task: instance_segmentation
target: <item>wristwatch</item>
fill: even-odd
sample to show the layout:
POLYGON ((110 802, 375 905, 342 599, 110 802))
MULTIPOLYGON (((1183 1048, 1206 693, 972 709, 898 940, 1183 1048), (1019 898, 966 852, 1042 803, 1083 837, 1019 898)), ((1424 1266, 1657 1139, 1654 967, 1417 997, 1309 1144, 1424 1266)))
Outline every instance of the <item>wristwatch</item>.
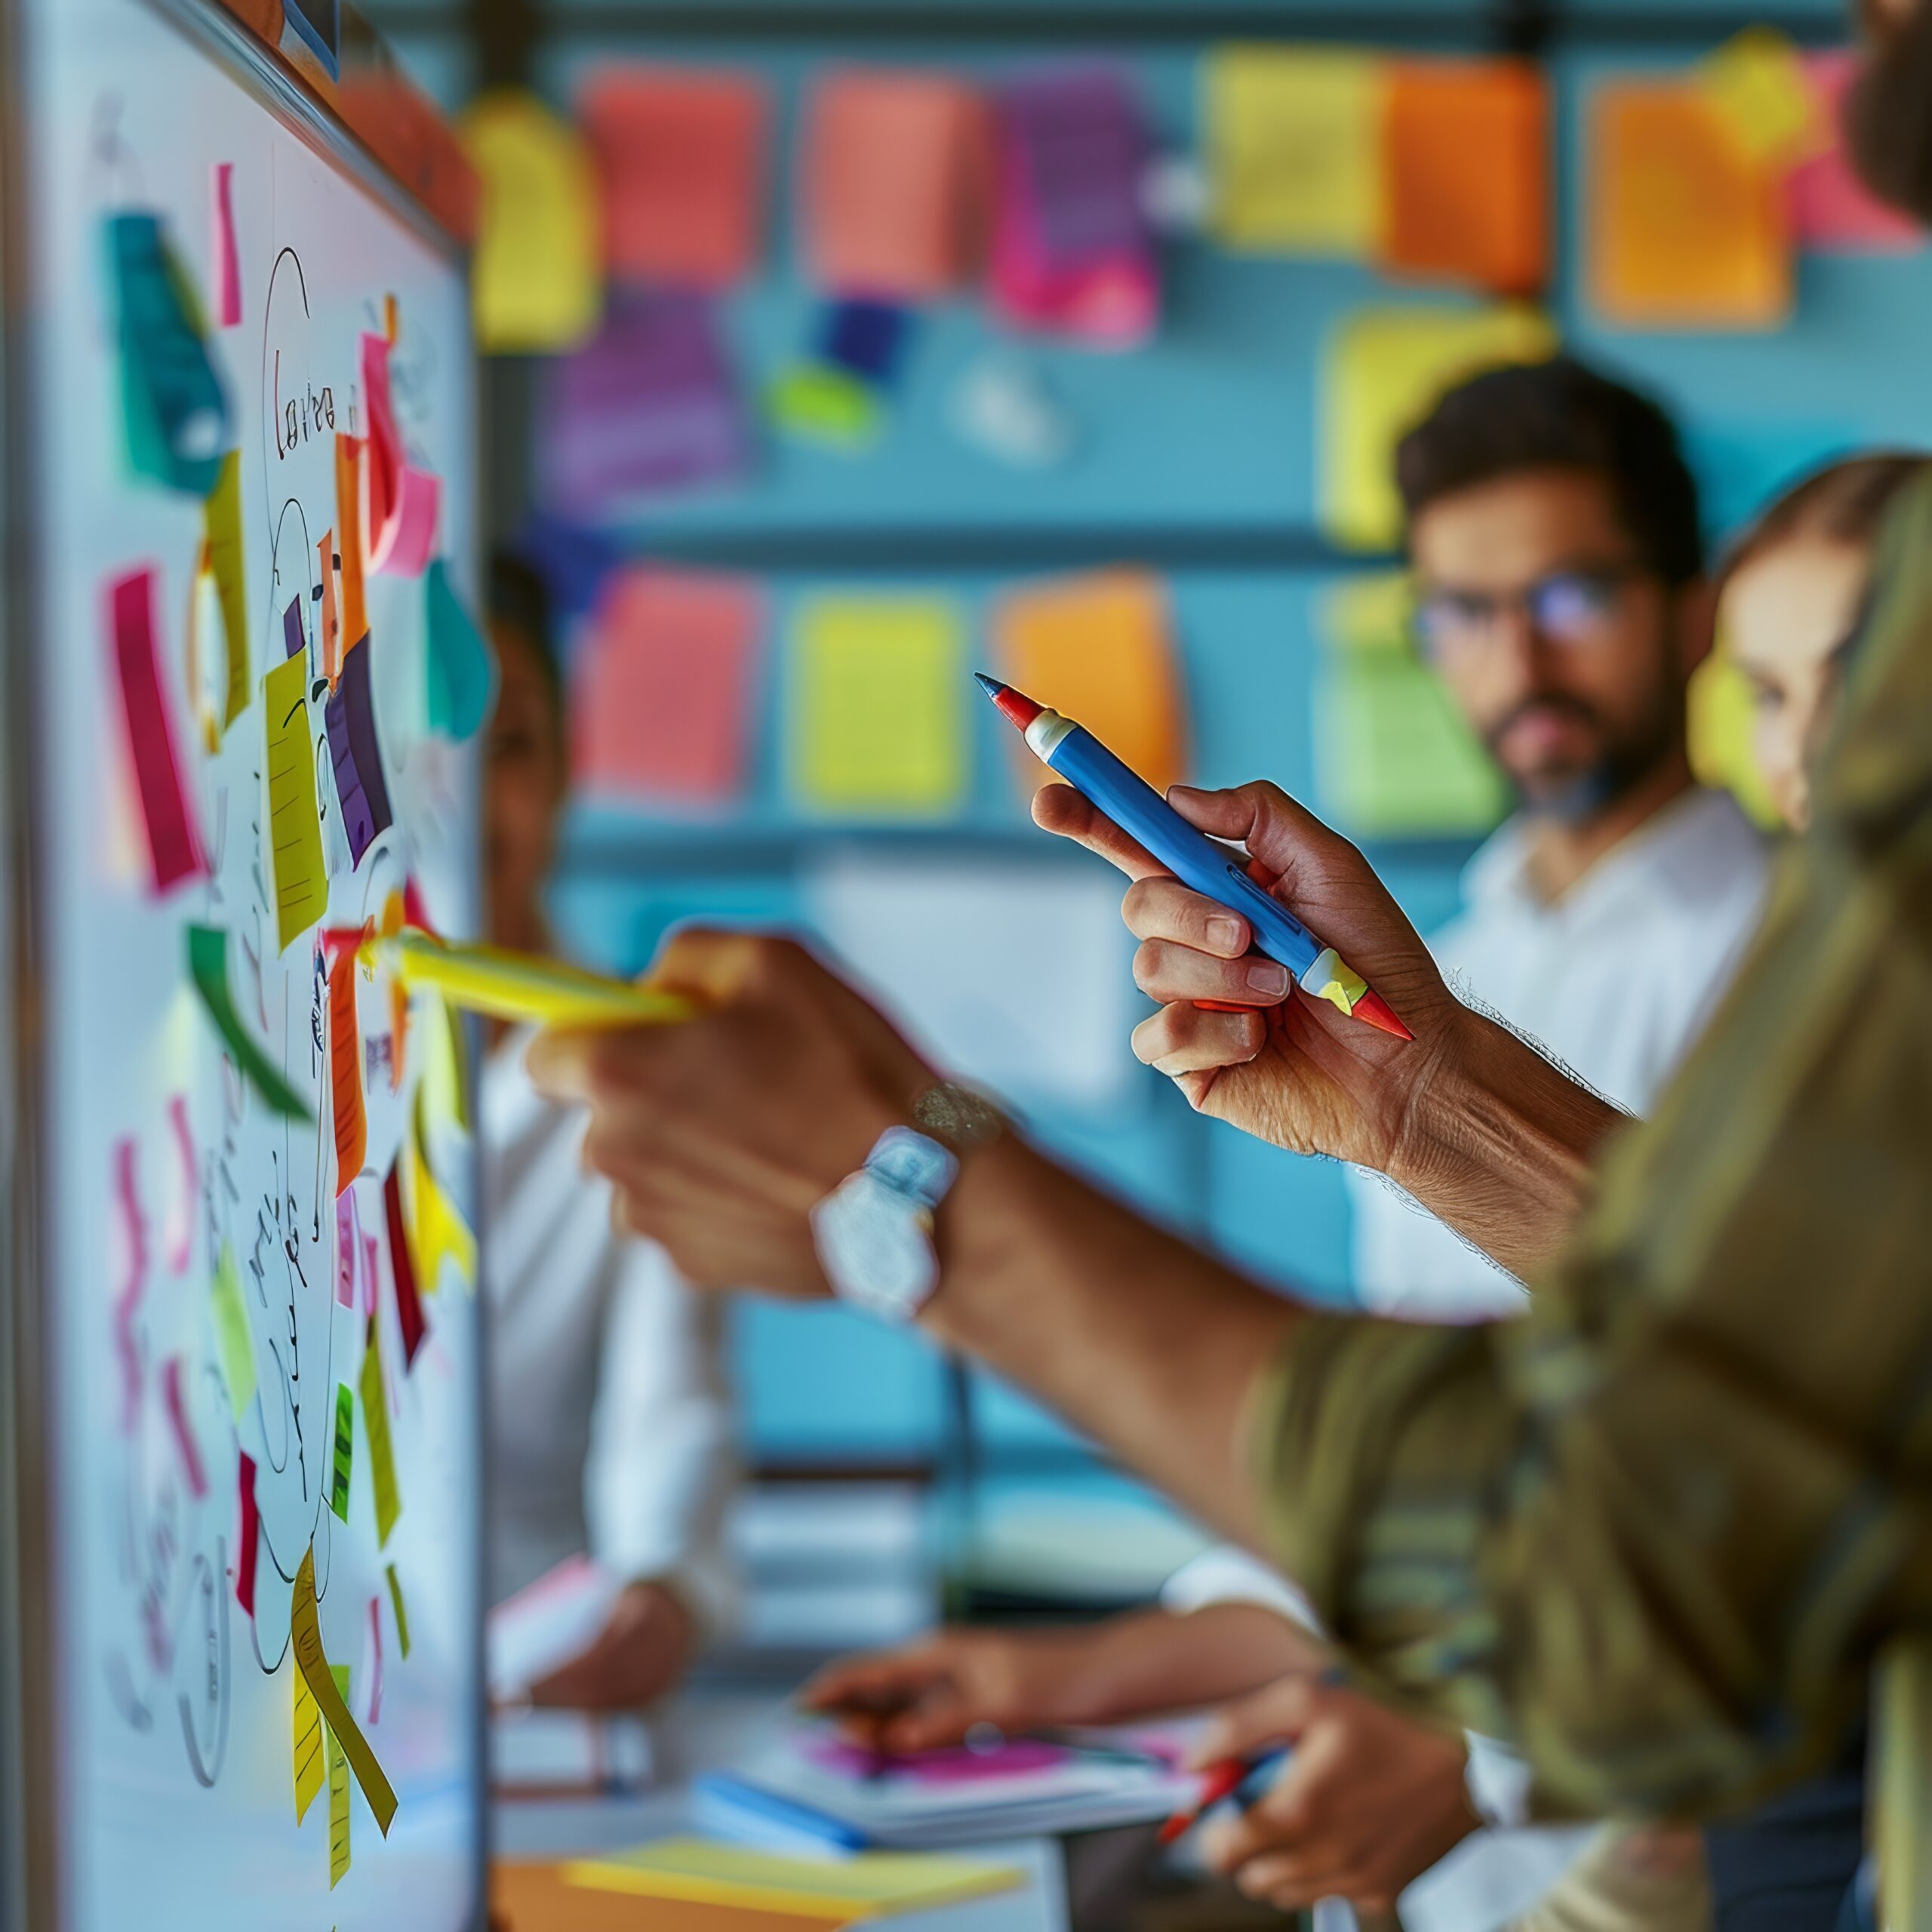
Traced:
POLYGON ((982 1095, 958 1083, 945 1081, 922 1092, 912 1109, 916 1127, 894 1126, 881 1134, 863 1166, 817 1203, 810 1217, 815 1244, 825 1274, 838 1297, 881 1319, 901 1325, 913 1321, 939 1285, 940 1266, 932 1238, 936 1212, 957 1177, 961 1155, 998 1137, 1004 1124, 997 1109, 982 1095))

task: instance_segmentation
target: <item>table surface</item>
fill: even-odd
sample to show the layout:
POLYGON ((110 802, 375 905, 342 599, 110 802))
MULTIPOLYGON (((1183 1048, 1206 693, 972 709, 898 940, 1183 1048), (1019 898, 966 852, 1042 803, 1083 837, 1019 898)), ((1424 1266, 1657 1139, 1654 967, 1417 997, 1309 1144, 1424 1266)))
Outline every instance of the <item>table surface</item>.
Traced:
MULTIPOLYGON (((654 1783, 647 1792, 617 1798, 498 1799, 491 1807, 494 1857, 512 1860, 555 1860, 625 1847, 692 1829, 688 1786, 697 1773, 742 1761, 786 1720, 787 1705, 770 1694, 731 1693, 707 1689, 678 1694, 652 1721, 654 1783)), ((891 1918, 892 1932, 1066 1932, 1068 1923, 1060 1847, 1053 1838, 1035 1838, 974 1847, 971 1856, 1023 1869, 1029 1878, 1024 1890, 891 1918)))

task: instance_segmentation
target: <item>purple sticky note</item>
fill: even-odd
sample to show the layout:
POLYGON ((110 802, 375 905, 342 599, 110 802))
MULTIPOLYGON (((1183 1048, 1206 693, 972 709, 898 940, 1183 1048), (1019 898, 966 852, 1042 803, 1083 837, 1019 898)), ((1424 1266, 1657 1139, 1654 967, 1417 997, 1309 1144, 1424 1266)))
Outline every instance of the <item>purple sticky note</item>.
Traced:
POLYGON ((303 621, 300 601, 298 598, 291 601, 285 611, 284 620, 285 660, 303 655, 306 648, 306 633, 303 621))
POLYGON ((370 844, 392 820, 377 741, 370 682, 371 647, 366 641, 349 651, 337 688, 327 700, 324 714, 337 792, 353 863, 358 867, 370 844))
POLYGON ((662 494, 739 475, 749 466, 751 432, 740 395, 718 336, 713 305, 703 296, 655 291, 614 299, 599 333, 581 349, 552 365, 544 472, 552 503, 574 514, 595 516, 629 498, 662 494))

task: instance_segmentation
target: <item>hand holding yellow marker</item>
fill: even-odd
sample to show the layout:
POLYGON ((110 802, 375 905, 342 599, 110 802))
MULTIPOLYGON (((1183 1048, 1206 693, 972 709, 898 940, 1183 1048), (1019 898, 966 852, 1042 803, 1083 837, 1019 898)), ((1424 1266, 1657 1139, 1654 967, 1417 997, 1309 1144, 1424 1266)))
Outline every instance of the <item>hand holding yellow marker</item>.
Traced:
POLYGON ((446 941, 413 927, 385 936, 371 928, 332 928, 323 931, 324 943, 332 949, 349 949, 408 986, 434 989, 454 1006, 509 1022, 580 1027, 679 1022, 694 1017, 699 1004, 688 996, 617 980, 543 958, 491 945, 446 941))

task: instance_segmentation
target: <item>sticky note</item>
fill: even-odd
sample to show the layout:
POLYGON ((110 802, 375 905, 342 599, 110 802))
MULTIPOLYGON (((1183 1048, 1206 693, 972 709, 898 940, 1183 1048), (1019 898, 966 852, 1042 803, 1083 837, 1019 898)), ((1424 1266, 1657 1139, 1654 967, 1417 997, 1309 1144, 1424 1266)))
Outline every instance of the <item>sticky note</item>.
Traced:
POLYGON ((424 998, 430 1010, 426 1026, 423 1079, 425 1100, 432 1121, 447 1122, 465 1134, 471 1131, 471 1112, 466 1072, 467 1048, 461 1020, 453 1003, 439 995, 429 992, 424 998))
POLYGON ((403 1202, 401 1174, 405 1156, 400 1153, 386 1178, 384 1191, 386 1223, 399 1328, 406 1367, 412 1366, 426 1331, 411 1254, 408 1225, 403 1202))
POLYGON ((404 1175, 403 1200, 408 1211, 412 1260, 420 1291, 432 1293, 438 1288, 444 1262, 448 1260, 460 1277, 473 1286, 476 1278, 477 1254, 474 1234, 435 1175, 428 1154, 423 1097, 419 1088, 402 1153, 404 1175))
POLYGON ((614 294, 599 331, 584 347, 551 365, 540 455, 547 492, 558 508, 580 517, 595 518, 627 500, 737 478, 750 466, 751 429, 735 375, 727 359, 712 303, 703 296, 660 291, 614 294))
POLYGON ((364 574, 367 537, 361 525, 361 440, 338 432, 334 442, 337 521, 341 565, 340 620, 346 648, 352 648, 363 641, 368 633, 364 574))
MULTIPOLYGON (((1084 725, 1160 792, 1185 777, 1184 708, 1164 589, 1159 579, 1145 571, 1122 569, 1025 587, 1000 599, 992 618, 995 654, 1001 676, 1018 689, 1084 725)), ((1023 790, 1028 796, 1054 775, 1028 752, 1022 768, 1023 790)))
POLYGON ((1203 106, 1212 182, 1211 228, 1221 245, 1238 251, 1361 259, 1377 245, 1382 228, 1385 62, 1376 57, 1349 51, 1235 44, 1211 49, 1203 63, 1203 106))
POLYGON ((187 929, 188 961, 192 977, 204 1006, 238 1067, 265 1102, 276 1112, 304 1120, 312 1118, 309 1109, 248 1033, 235 1009, 228 983, 225 931, 192 924, 187 929))
POLYGON ((889 388, 897 378, 909 333, 909 312, 895 303, 868 299, 845 299, 828 304, 821 318, 817 358, 823 365, 843 371, 876 389, 889 388))
POLYGON ((331 1098, 337 1162, 336 1195, 339 1198, 346 1192, 361 1171, 366 1149, 367 1129, 362 1084, 361 1054, 356 1005, 356 955, 346 949, 338 953, 329 972, 329 1030, 331 1098))
POLYGON ((368 1600, 367 1613, 370 1668, 368 1675, 370 1687, 367 1712, 367 1721, 372 1725, 380 1722, 383 1687, 383 1647, 379 1598, 373 1596, 368 1600))
MULTIPOLYGON (((346 1873, 351 1864, 349 1778, 346 1755, 332 1730, 327 1735, 327 1773, 329 1799, 330 1852, 330 1884, 331 1891, 346 1873)), ((346 1707, 350 1693, 350 1672, 346 1665, 332 1665, 329 1669, 338 1698, 346 1707)))
POLYGON ((393 821, 379 745, 371 686, 371 650, 366 647, 352 651, 343 664, 339 680, 325 703, 325 726, 342 820, 354 865, 359 867, 371 844, 393 821))
POLYGON ((296 1663, 328 1730, 344 1753, 381 1831, 386 1836, 397 1804, 394 1792, 336 1684, 324 1651, 315 1595, 313 1546, 305 1550, 297 1572, 291 1604, 291 1635, 296 1663))
POLYGON ((155 614, 155 571, 147 566, 110 581, 106 593, 108 626, 130 758, 141 808, 152 889, 160 894, 186 878, 205 875, 207 864, 191 803, 185 789, 170 690, 158 663, 155 614))
POLYGON ((602 66, 579 97, 578 115, 595 163, 601 189, 604 260, 614 278, 690 288, 718 291, 749 275, 761 250, 768 103, 763 88, 745 74, 678 66, 602 66))
POLYGON ((126 1271, 115 1300, 114 1331, 122 1381, 122 1433, 131 1434, 139 1412, 143 1386, 141 1353, 134 1324, 147 1281, 149 1257, 146 1220, 139 1198, 137 1173, 137 1143, 131 1137, 123 1137, 115 1143, 114 1201, 121 1225, 122 1250, 126 1271))
POLYGON ((1735 35, 1702 63, 1696 78, 1733 141, 1753 161, 1770 168, 1786 168, 1825 145, 1819 103, 1798 50, 1788 35, 1770 25, 1758 25, 1735 35))
POLYGON ((496 667, 489 646, 452 585, 445 561, 438 557, 429 565, 426 577, 426 662, 427 717, 432 730, 453 740, 466 740, 480 730, 494 700, 496 667))
POLYGON ((230 452, 221 461, 216 483, 204 503, 204 525, 208 565, 215 584, 224 643, 225 690, 224 726, 232 724, 248 704, 251 691, 246 571, 240 506, 240 458, 238 452, 230 452))
POLYGON ((326 531, 317 544, 317 581, 314 595, 318 608, 318 635, 322 675, 333 685, 339 674, 342 651, 338 598, 339 559, 334 529, 326 531))
POLYGON ((293 1761, 296 1813, 298 1826, 301 1823, 310 1804, 321 1788, 325 1770, 324 1736, 319 1710, 306 1676, 298 1668, 293 1674, 293 1761))
POLYGON ((1845 97, 1863 63, 1859 54, 1847 50, 1812 54, 1804 57, 1804 75, 1817 98, 1818 117, 1826 137, 1818 151, 1800 159, 1787 177, 1786 195, 1795 238, 1804 247, 1830 252, 1905 252, 1924 247, 1927 230, 1872 195, 1860 179, 1845 149, 1841 129, 1845 97))
MULTIPOLYGON (((360 1231, 353 1186, 339 1189, 336 1201, 335 1297, 338 1306, 352 1309, 355 1305, 355 1290, 360 1257, 360 1231)), ((334 989, 331 974, 331 997, 334 989)))
POLYGON ((793 438, 848 451, 863 450, 875 441, 886 418, 876 389, 845 371, 807 364, 787 369, 774 382, 768 395, 772 417, 779 429, 793 438))
POLYGON ((358 1379, 358 1388, 370 1457, 370 1467, 380 1547, 386 1546, 401 1509, 389 1420, 385 1403, 377 1324, 372 1318, 368 1324, 365 1351, 358 1379))
POLYGON ((232 441, 232 412, 227 395, 208 352, 204 322, 190 283, 156 215, 133 211, 109 217, 106 226, 115 306, 123 420, 128 458, 135 475, 204 499, 217 481, 221 457, 232 441))
POLYGON ((361 372, 368 429, 361 463, 364 531, 369 571, 414 577, 423 571, 434 549, 439 510, 440 486, 437 478, 408 463, 395 416, 389 371, 392 342, 385 336, 366 332, 361 337, 361 372))
POLYGON ((1534 309, 1512 306, 1475 309, 1418 306, 1364 309, 1346 318, 1329 343, 1327 371, 1318 389, 1324 401, 1318 483, 1322 525, 1340 543, 1366 550, 1392 547, 1400 539, 1403 514, 1393 475, 1394 451, 1401 436, 1423 419, 1445 391, 1490 366, 1539 361, 1555 352, 1558 339, 1549 320, 1534 309))
POLYGON ((401 1658, 406 1661, 410 1654, 411 1644, 405 1600, 395 1565, 391 1564, 386 1566, 385 1575, 397 1626, 398 1647, 401 1658))
POLYGON ((1605 85, 1590 103, 1586 278, 1591 300, 1606 321, 1629 328, 1767 330, 1783 324, 1794 299, 1792 246, 1783 193, 1777 176, 1739 149, 1700 88, 1684 83, 1642 82, 1605 85))
POLYGON ((226 328, 238 325, 242 319, 241 281, 232 206, 232 163, 220 162, 211 168, 211 251, 214 269, 211 305, 218 327, 226 328))
POLYGON ((211 1306, 219 1361, 233 1417, 239 1426, 256 1392, 257 1383, 252 1333, 238 1268, 231 1243, 225 1238, 221 1243, 211 1285, 211 1306))
POLYGON ((481 95, 462 115, 459 132, 481 185, 479 229, 472 261, 472 307, 478 348, 485 353, 555 352, 574 348, 594 329, 602 306, 601 212, 597 179, 588 149, 576 131, 531 93, 501 88, 481 95))
POLYGON ((931 817, 956 809, 968 780, 964 644, 959 614, 951 603, 936 598, 827 596, 808 601, 800 613, 795 638, 789 769, 794 795, 805 806, 824 811, 931 817))
POLYGON ((236 1602, 245 1614, 253 1617, 259 1540, 259 1508, 255 1491, 256 1466, 250 1455, 244 1450, 238 1454, 238 1518, 235 1577, 236 1602))
POLYGON ((804 259, 811 280, 826 291, 909 302, 937 299, 961 285, 971 272, 985 225, 990 156, 984 109, 978 94, 949 75, 851 67, 831 69, 814 85, 805 111, 801 216, 804 259))
POLYGON ((278 948, 282 950, 321 920, 326 910, 328 891, 321 844, 304 657, 291 657, 272 669, 265 677, 266 776, 269 806, 269 836, 276 903, 278 948))
POLYGON ((1781 818, 1763 776, 1754 745, 1758 711, 1749 684, 1719 639, 1719 648, 1710 653, 1693 674, 1687 690, 1687 735, 1692 771, 1701 784, 1730 791, 1755 823, 1767 829, 1777 828, 1781 818))
POLYGON ((1547 90, 1541 72, 1527 61, 1398 62, 1389 69, 1384 123, 1386 176, 1378 259, 1384 271, 1396 275, 1464 281, 1501 296, 1533 294, 1549 275, 1550 128, 1547 90))
POLYGON ((170 1097, 167 1112, 177 1157, 178 1191, 167 1263, 171 1272, 178 1275, 186 1272, 192 1256, 196 1217, 200 1204, 198 1182, 198 1160, 186 1096, 178 1093, 170 1097))
POLYGON ((171 1357, 163 1367, 162 1380, 164 1404, 184 1477, 191 1494, 198 1498, 207 1494, 208 1485, 205 1468, 187 1407, 183 1383, 183 1360, 179 1355, 171 1357))
POLYGON ((354 1444, 354 1399, 346 1383, 337 1383, 334 1401, 330 1504, 335 1515, 346 1524, 348 1521, 354 1444))
POLYGON ((645 565, 624 570, 608 583, 573 691, 573 768, 577 785, 594 795, 721 805, 743 795, 753 733, 753 698, 764 620, 764 601, 755 583, 731 575, 645 565))
POLYGON ((307 659, 308 635, 300 598, 291 599, 284 609, 282 624, 285 660, 307 659))

